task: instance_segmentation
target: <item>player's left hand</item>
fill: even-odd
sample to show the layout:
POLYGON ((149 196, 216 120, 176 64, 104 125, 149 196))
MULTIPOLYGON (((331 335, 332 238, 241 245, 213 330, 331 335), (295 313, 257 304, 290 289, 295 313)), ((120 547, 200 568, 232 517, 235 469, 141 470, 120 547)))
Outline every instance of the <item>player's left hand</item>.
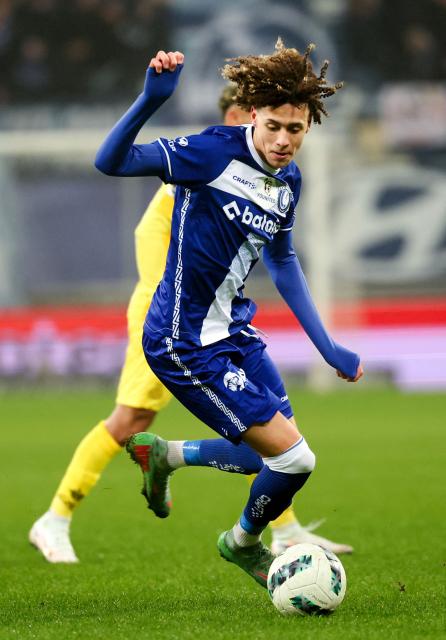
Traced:
POLYGON ((363 366, 359 363, 358 368, 355 377, 350 377, 343 373, 339 370, 336 371, 338 377, 342 378, 348 382, 357 382, 364 374, 363 366))
POLYGON ((157 73, 161 73, 165 70, 171 71, 171 72, 175 71, 178 65, 183 64, 184 60, 184 54, 178 51, 174 52, 170 52, 166 53, 165 51, 161 50, 150 60, 149 68, 154 68, 157 73))

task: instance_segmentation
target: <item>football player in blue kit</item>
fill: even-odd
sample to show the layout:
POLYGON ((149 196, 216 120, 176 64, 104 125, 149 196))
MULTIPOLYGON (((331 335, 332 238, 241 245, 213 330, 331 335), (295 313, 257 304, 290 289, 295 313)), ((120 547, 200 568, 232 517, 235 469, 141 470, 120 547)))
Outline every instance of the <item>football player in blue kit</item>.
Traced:
POLYGON ((192 136, 158 140, 149 144, 133 143, 141 127, 174 91, 185 59, 181 52, 160 52, 150 61, 143 92, 109 134, 96 156, 96 168, 111 176, 159 176, 163 181, 177 185, 170 244, 164 275, 154 296, 143 329, 143 349, 151 369, 180 402, 222 438, 196 441, 166 441, 153 434, 137 434, 128 441, 127 449, 143 471, 144 483, 143 492, 151 509, 161 518, 169 515, 169 478, 173 471, 183 466, 209 466, 225 471, 247 474, 257 473, 246 505, 236 525, 220 535, 217 546, 222 557, 238 565, 264 587, 273 555, 260 539, 263 529, 290 505, 294 495, 304 485, 315 466, 315 456, 297 428, 283 382, 251 322, 257 306, 243 295, 244 282, 263 251, 263 259, 279 291, 322 356, 345 381, 356 382, 363 374, 359 356, 333 341, 324 328, 313 303, 292 244, 292 230, 301 184, 301 173, 292 159, 302 144, 312 122, 320 124, 326 97, 332 96, 341 85, 328 86, 325 78, 328 62, 317 77, 309 59, 311 44, 303 55, 279 41, 273 55, 238 57, 224 67, 223 76, 237 84, 236 104, 251 111, 252 125, 232 127, 216 126, 192 136))

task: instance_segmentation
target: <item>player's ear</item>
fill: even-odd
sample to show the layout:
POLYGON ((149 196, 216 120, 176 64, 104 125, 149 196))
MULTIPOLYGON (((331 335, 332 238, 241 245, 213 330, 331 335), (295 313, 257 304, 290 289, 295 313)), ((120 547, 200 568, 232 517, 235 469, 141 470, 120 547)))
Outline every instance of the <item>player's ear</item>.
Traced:
POLYGON ((256 108, 253 106, 252 105, 250 115, 251 113, 251 123, 255 126, 256 126, 257 112, 256 108))

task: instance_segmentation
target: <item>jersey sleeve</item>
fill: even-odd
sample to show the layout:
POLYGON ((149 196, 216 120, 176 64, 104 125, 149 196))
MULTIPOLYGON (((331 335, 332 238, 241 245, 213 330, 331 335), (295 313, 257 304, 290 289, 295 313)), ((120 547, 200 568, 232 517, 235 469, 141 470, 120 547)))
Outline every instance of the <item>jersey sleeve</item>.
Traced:
POLYGON ((165 170, 165 182, 185 186, 199 186, 209 183, 224 165, 227 153, 223 137, 201 134, 184 137, 179 137, 174 139, 160 138, 156 141, 160 148, 165 170))
POLYGON ((295 222, 297 205, 299 200, 301 188, 301 177, 299 172, 293 189, 290 188, 291 195, 289 209, 285 219, 280 228, 280 231, 287 232, 292 230, 295 222))

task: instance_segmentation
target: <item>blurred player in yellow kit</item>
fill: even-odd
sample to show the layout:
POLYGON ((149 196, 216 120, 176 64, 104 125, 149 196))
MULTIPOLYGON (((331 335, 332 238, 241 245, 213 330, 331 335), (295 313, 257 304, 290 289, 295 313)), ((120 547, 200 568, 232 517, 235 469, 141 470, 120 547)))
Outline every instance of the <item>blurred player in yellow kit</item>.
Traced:
MULTIPOLYGON (((136 257, 139 279, 129 303, 127 314, 129 340, 125 360, 118 386, 115 409, 108 418, 99 422, 82 440, 77 447, 47 512, 34 523, 29 534, 29 540, 50 563, 73 563, 79 562, 70 540, 70 525, 73 512, 83 498, 88 495, 113 457, 120 452, 129 437, 150 427, 159 411, 170 401, 171 395, 148 367, 141 344, 142 326, 153 295, 164 272, 170 237, 174 192, 171 185, 163 185, 153 198, 135 231, 136 257)), ((272 525, 272 551, 277 554, 292 544, 299 542, 309 542, 321 545, 337 553, 349 553, 353 550, 351 546, 330 541, 311 532, 313 527, 303 527, 297 520, 290 506, 272 525)), ((223 92, 219 102, 225 125, 233 126, 250 122, 250 114, 233 104, 234 92, 232 87, 228 85, 223 92)))

